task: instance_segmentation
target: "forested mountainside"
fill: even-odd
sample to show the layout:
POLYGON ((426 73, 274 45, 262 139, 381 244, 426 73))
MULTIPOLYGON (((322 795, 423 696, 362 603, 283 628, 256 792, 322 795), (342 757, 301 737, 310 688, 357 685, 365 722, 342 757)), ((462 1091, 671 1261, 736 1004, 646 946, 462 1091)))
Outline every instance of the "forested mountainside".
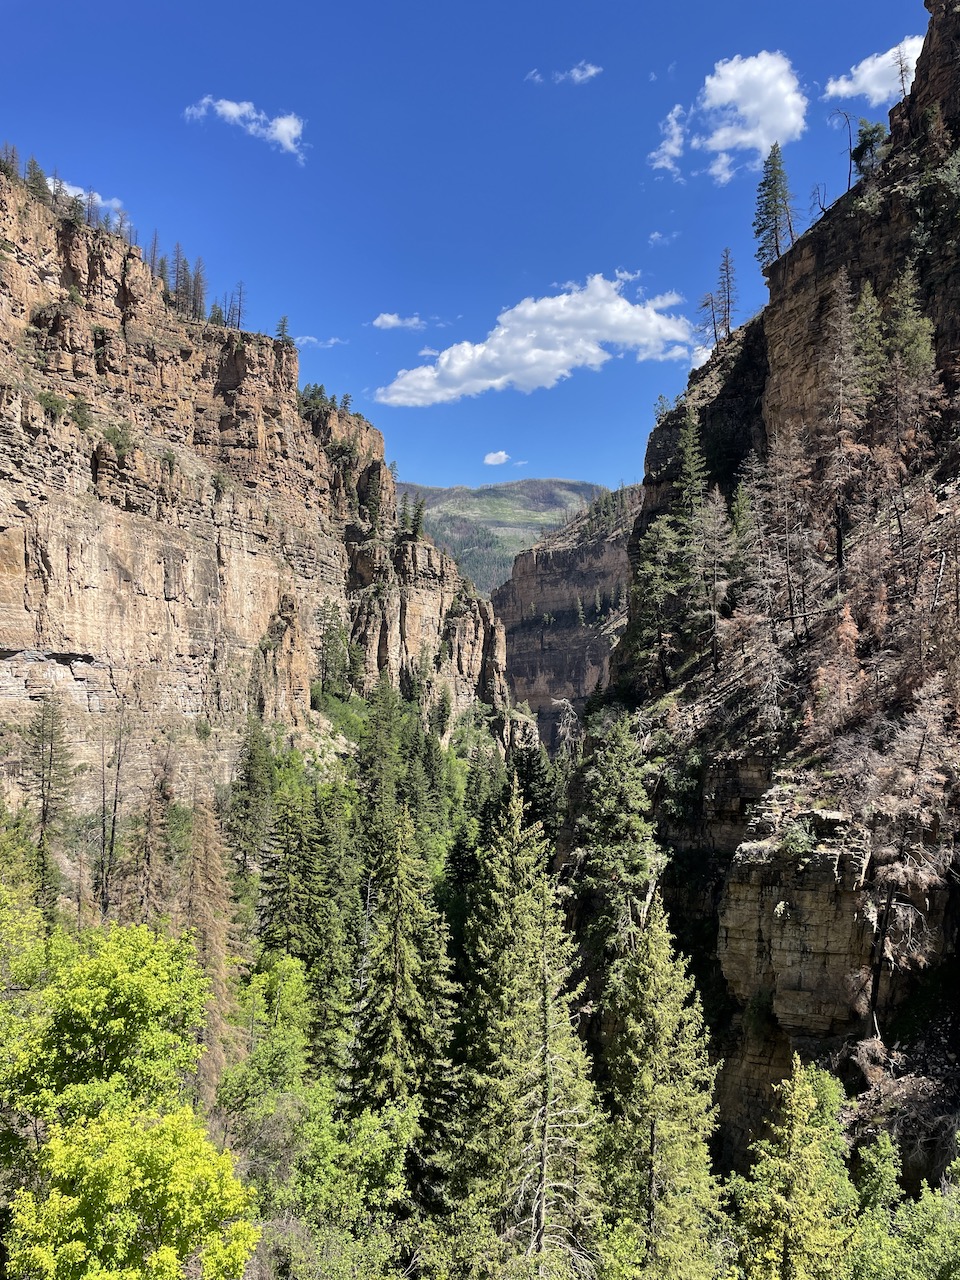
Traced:
POLYGON ((527 704, 536 716, 541 739, 552 755, 583 713, 589 697, 602 691, 609 680, 609 655, 625 626, 632 570, 626 550, 642 495, 641 486, 631 486, 598 496, 586 510, 515 559, 510 580, 492 592, 491 601, 505 631, 509 688, 515 702, 527 704))
POLYGON ((399 481, 397 488, 400 525, 423 529, 434 542, 455 557, 461 569, 485 595, 509 577, 515 556, 567 521, 605 492, 599 485, 578 481, 528 479, 471 489, 461 486, 443 489, 399 481))
POLYGON ((652 797, 660 839, 672 850, 664 891, 698 964, 723 1059, 718 1094, 730 1151, 741 1151, 796 1050, 829 1062, 859 1099, 854 1128, 893 1127, 919 1173, 942 1168, 953 1150, 960 1087, 954 979, 958 917, 956 868, 960 598, 957 418, 957 224, 960 190, 954 180, 960 89, 953 50, 960 35, 960 15, 954 4, 937 3, 911 95, 891 113, 891 136, 876 166, 768 269, 770 304, 759 317, 720 344, 709 364, 692 377, 685 401, 662 416, 648 447, 644 502, 629 549, 635 572, 628 627, 612 659, 611 683, 623 705, 632 707, 657 765, 652 797))
POLYGON ((630 539, 626 629, 610 660, 610 678, 549 758, 504 699, 501 628, 445 558, 396 519, 392 482, 373 428, 296 383, 289 343, 183 318, 135 251, 8 174, 2 182, 2 677, 5 799, 0 825, 0 1270, 19 1280, 459 1277, 948 1280, 960 1256, 957 814, 960 588, 955 279, 960 6, 937 0, 912 97, 894 112, 886 157, 769 269, 771 307, 723 342, 652 436, 642 506, 630 539))

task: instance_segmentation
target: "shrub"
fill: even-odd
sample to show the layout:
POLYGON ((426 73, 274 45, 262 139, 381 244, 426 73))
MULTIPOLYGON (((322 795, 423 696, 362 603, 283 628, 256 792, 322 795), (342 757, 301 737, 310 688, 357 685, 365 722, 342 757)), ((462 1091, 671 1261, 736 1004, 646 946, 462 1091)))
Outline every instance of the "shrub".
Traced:
POLYGON ((114 449, 120 462, 124 462, 127 456, 135 447, 135 441, 131 426, 127 421, 119 424, 106 426, 103 431, 103 437, 114 449))

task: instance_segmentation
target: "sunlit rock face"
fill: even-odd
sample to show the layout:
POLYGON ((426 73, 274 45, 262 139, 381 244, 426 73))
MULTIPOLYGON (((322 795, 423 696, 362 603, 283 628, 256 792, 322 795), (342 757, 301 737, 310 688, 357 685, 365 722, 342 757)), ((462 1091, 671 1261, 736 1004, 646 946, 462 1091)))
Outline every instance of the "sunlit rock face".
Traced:
POLYGON ((504 698, 503 636, 488 605, 476 599, 451 560, 431 546, 396 537, 393 477, 384 462, 382 436, 360 416, 332 411, 309 423, 298 412, 296 350, 286 342, 186 320, 168 307, 139 250, 104 232, 69 225, 17 184, 0 177, 0 721, 22 722, 45 691, 62 694, 80 759, 97 756, 102 735, 114 738, 120 720, 144 778, 151 774, 150 757, 175 742, 178 762, 206 783, 228 775, 249 712, 300 729, 310 722, 310 695, 332 602, 348 635, 359 648, 367 688, 385 671, 394 683, 426 674, 429 698, 447 694, 455 710, 480 697, 497 704, 504 698))

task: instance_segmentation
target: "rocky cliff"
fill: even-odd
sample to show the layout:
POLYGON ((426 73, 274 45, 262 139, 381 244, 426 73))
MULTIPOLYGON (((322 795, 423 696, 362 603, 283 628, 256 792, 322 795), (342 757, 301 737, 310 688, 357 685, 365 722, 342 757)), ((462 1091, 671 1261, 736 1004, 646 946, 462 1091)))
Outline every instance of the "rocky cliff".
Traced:
MULTIPOLYGON (((883 1123, 897 1133, 911 1178, 938 1173, 952 1154, 960 1096, 960 1035, 952 990, 960 916, 957 874, 958 787, 956 610, 943 589, 958 560, 946 531, 958 523, 955 426, 944 407, 924 459, 899 443, 900 496, 888 504, 900 543, 882 541, 882 497, 860 512, 862 543, 880 548, 872 587, 847 576, 843 595, 824 574, 814 616, 802 629, 782 614, 747 642, 735 614, 721 671, 698 675, 689 665, 666 695, 637 674, 639 613, 635 608, 612 662, 612 680, 655 730, 668 717, 672 756, 662 793, 681 784, 685 813, 656 799, 660 836, 674 853, 665 888, 682 943, 691 951, 719 1036, 721 1110, 728 1158, 740 1158, 795 1050, 835 1067, 859 1102, 854 1128, 883 1123), (772 635, 780 647, 785 715, 775 732, 763 728, 763 705, 745 692, 757 688, 772 635), (933 645, 917 661, 897 653, 924 634, 923 610, 930 610, 933 645), (832 735, 814 732, 825 698, 840 697, 832 735), (913 569, 897 588, 889 564, 910 543, 913 569)), ((912 94, 892 111, 890 147, 878 170, 839 200, 768 272, 770 305, 692 377, 685 402, 658 424, 648 447, 643 508, 630 545, 634 554, 655 517, 669 510, 678 473, 677 441, 683 415, 694 414, 711 478, 728 492, 749 450, 765 455, 772 441, 792 429, 800 439, 823 418, 823 353, 841 267, 856 291, 867 281, 884 301, 908 267, 915 272, 920 306, 934 323, 936 356, 947 393, 954 389, 960 342, 960 265, 956 227, 960 209, 960 63, 960 6, 953 0, 930 0, 931 22, 912 94)), ((812 581, 833 559, 830 524, 812 525, 806 552, 812 581)), ((799 527, 819 498, 808 478, 794 508, 799 527)))
POLYGON ((492 604, 505 629, 509 686, 515 701, 528 703, 537 720, 541 739, 551 752, 556 749, 562 721, 569 708, 580 714, 589 696, 608 683, 610 654, 626 623, 626 604, 631 572, 627 551, 628 538, 640 498, 639 487, 632 487, 599 502, 515 560, 510 580, 492 593, 492 604))
POLYGON ((298 408, 296 350, 287 342, 185 320, 168 308, 138 249, 107 233, 74 224, 0 174, 0 719, 21 721, 40 693, 60 692, 81 750, 100 735, 104 712, 123 713, 144 748, 164 735, 178 740, 182 759, 224 776, 248 712, 300 726, 310 718, 310 692, 332 607, 362 655, 363 679, 368 688, 384 670, 395 683, 425 672, 435 698, 446 688, 456 709, 479 697, 496 705, 505 696, 502 631, 448 558, 429 545, 396 535, 394 488, 379 434, 361 416, 330 411, 306 422, 298 408))

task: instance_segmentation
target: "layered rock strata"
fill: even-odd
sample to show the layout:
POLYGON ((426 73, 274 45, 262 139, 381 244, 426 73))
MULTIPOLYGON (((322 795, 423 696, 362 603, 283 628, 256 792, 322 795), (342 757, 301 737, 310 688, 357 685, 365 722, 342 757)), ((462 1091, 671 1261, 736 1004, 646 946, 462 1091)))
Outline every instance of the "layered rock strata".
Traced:
POLYGON ((446 687, 456 710, 479 697, 496 704, 504 699, 503 632, 449 559, 431 546, 396 536, 393 478, 384 462, 382 437, 360 416, 332 411, 307 422, 298 410, 296 349, 286 342, 185 320, 170 309, 138 250, 119 238, 62 220, 18 183, 0 177, 0 720, 22 722, 43 692, 60 692, 81 754, 100 734, 103 712, 129 719, 142 746, 162 736, 178 738, 182 757, 224 777, 248 712, 296 726, 310 717, 310 692, 332 607, 361 654, 367 687, 385 671, 394 682, 425 673, 435 697, 446 687))

